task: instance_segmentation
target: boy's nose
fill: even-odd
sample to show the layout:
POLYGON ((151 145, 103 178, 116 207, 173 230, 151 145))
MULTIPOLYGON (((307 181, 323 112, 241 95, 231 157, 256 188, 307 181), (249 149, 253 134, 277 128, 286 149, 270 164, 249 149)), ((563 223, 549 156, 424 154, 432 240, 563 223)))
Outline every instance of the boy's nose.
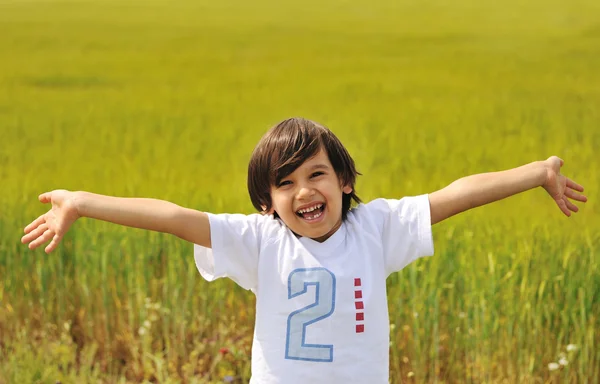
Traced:
POLYGON ((315 193, 314 189, 306 187, 302 187, 298 190, 297 197, 300 200, 304 200, 313 196, 315 193))

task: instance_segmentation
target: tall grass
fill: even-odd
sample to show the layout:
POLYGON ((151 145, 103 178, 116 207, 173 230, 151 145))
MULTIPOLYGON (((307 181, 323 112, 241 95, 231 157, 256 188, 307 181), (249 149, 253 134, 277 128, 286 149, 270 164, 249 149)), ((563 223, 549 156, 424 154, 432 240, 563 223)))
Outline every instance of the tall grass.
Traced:
POLYGON ((0 2, 0 207, 0 383, 49 382, 221 382, 226 378, 248 381, 255 298, 228 280, 207 284, 195 270, 191 245, 167 236, 83 219, 75 225, 55 254, 31 251, 19 243, 22 227, 46 210, 37 201, 37 194, 57 187, 123 196, 155 197, 209 212, 253 212, 244 187, 247 162, 255 143, 269 126, 288 116, 303 115, 331 127, 349 149, 362 173, 356 189, 364 200, 428 193, 468 174, 504 169, 557 154, 566 160, 564 172, 586 186, 589 201, 579 214, 565 219, 542 190, 535 190, 455 217, 434 227, 436 255, 414 263, 388 280, 391 333, 391 382, 600 382, 600 292, 598 199, 600 131, 600 7, 596 1, 471 2, 311 1, 292 4, 278 2, 106 1, 0 2), (568 364, 549 370, 562 357, 568 364))

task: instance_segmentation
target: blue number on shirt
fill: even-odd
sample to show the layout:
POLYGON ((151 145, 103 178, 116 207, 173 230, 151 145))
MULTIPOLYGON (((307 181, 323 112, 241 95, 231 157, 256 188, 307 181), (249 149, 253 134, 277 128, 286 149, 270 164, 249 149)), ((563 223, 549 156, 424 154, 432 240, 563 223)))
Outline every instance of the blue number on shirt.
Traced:
POLYGON ((285 359, 302 360, 320 362, 333 362, 333 345, 311 344, 305 343, 307 326, 324 319, 331 315, 335 308, 335 276, 328 269, 320 268, 307 268, 297 269, 291 272, 288 279, 288 300, 306 293, 309 285, 315 285, 315 302, 303 308, 296 310, 289 315, 287 323, 286 348, 285 359))

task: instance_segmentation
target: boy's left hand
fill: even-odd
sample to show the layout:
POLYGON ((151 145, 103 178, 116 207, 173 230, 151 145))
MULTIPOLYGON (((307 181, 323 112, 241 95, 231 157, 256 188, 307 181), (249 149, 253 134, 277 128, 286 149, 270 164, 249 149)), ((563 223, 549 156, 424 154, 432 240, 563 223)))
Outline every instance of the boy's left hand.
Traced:
POLYGON ((582 202, 587 202, 587 197, 574 191, 582 192, 585 191, 583 187, 560 173, 560 169, 565 162, 557 156, 552 156, 543 162, 546 169, 546 180, 542 186, 555 201, 558 206, 566 216, 570 216, 571 212, 576 212, 580 209, 568 199, 570 199, 582 202))

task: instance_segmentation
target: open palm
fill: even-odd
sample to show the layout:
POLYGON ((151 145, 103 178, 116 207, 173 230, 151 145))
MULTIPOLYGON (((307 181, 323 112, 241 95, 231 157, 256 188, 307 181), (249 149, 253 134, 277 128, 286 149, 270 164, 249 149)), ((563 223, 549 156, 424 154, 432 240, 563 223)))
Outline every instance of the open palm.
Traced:
POLYGON ((29 243, 29 248, 34 249, 47 242, 51 241, 45 249, 45 253, 50 253, 57 247, 64 235, 70 227, 79 217, 75 203, 75 193, 65 190, 55 190, 43 194, 39 196, 39 200, 43 203, 51 203, 52 207, 48 212, 42 215, 24 228, 25 235, 20 240, 25 244, 29 243))
POLYGON ((545 161, 547 168, 547 176, 546 181, 543 186, 548 193, 555 201, 558 206, 566 216, 570 216, 572 212, 576 212, 580 209, 568 199, 570 199, 582 202, 587 202, 587 197, 575 191, 583 192, 584 188, 572 180, 560 173, 560 169, 565 162, 557 156, 552 156, 545 161))

